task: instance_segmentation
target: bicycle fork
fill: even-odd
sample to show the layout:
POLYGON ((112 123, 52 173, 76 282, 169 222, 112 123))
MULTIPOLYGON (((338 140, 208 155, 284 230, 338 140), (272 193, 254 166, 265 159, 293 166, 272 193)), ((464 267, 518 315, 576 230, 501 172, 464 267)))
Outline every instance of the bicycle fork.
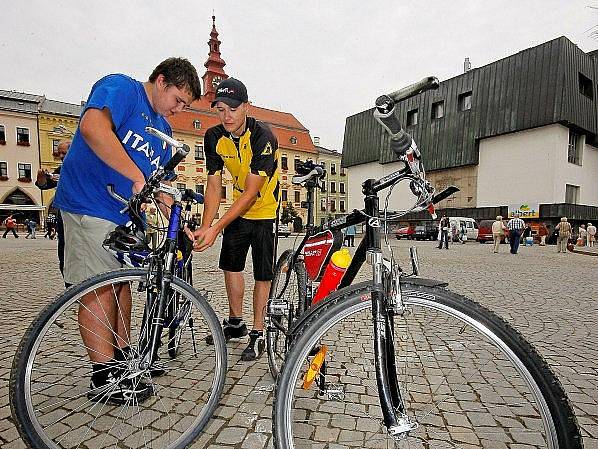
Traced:
POLYGON ((372 316, 374 331, 374 353, 376 378, 380 403, 383 415, 384 424, 390 436, 398 440, 406 438, 410 432, 418 428, 418 423, 407 416, 404 400, 400 391, 397 375, 394 340, 394 323, 393 314, 395 313, 393 301, 389 301, 388 293, 384 287, 387 282, 383 282, 384 268, 381 252, 372 252, 370 256, 374 272, 374 288, 371 294, 372 306, 372 316))

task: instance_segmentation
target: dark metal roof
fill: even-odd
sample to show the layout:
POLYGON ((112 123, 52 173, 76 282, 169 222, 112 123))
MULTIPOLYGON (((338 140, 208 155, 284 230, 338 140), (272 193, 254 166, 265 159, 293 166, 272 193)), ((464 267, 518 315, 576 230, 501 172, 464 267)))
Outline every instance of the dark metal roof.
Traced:
POLYGON ((44 112, 64 115, 76 117, 79 117, 82 109, 82 105, 68 103, 52 100, 45 99, 42 104, 40 108, 40 112, 44 112))
MULTIPOLYGON (((598 76, 598 60, 582 51, 564 36, 537 46, 521 51, 516 54, 442 82, 436 91, 429 91, 399 103, 397 107, 397 114, 402 123, 406 124, 407 112, 417 110, 418 114, 417 124, 405 128, 413 135, 422 152, 425 165, 428 170, 442 169, 475 164, 479 161, 478 143, 480 139, 555 123, 561 123, 578 129, 586 134, 588 143, 595 143, 598 132, 598 101, 596 87, 598 76), (583 94, 580 88, 580 74, 591 81, 593 92, 593 99, 583 94), (431 117, 432 103, 444 101, 444 117, 437 119, 431 117), (471 109, 460 111, 459 96, 471 91, 471 109)), ((387 163, 397 160, 388 148, 388 139, 380 126, 372 117, 373 108, 346 118, 342 165, 346 167, 376 161, 387 163)))
POLYGON ((39 103, 44 100, 44 96, 37 95, 19 92, 14 91, 0 90, 0 98, 10 99, 24 102, 28 102, 39 103))

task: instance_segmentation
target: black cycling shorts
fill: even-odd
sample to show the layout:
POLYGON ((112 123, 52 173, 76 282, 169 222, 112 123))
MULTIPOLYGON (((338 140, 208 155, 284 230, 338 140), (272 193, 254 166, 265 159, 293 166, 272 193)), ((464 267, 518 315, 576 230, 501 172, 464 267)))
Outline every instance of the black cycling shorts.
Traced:
POLYGON ((258 281, 271 281, 273 277, 274 234, 273 229, 274 220, 270 219, 264 220, 249 220, 239 217, 229 224, 224 231, 219 263, 219 269, 231 272, 243 272, 249 247, 252 249, 252 256, 254 279, 258 281))

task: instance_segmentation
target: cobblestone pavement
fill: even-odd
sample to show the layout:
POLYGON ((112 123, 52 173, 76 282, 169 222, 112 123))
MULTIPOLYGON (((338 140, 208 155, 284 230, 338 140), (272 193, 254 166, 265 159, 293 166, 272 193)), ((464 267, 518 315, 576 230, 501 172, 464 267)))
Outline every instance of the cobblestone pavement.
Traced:
MULTIPOLYGON (((598 258, 579 254, 557 254, 555 246, 522 248, 519 255, 510 255, 505 245, 499 255, 492 254, 491 246, 470 242, 465 245, 453 245, 448 251, 436 249, 431 242, 418 242, 422 276, 448 281, 452 290, 476 300, 493 310, 507 320, 534 344, 560 378, 573 404, 582 429, 586 448, 598 449, 598 272, 598 258)), ((8 399, 8 380, 15 349, 27 326, 42 307, 61 291, 62 285, 55 258, 56 242, 42 239, 29 240, 0 239, 0 298, 0 315, 4 321, 0 331, 1 348, 0 355, 0 447, 10 449, 24 446, 11 420, 8 399)), ((229 344, 229 366, 224 394, 215 415, 194 447, 226 447, 259 449, 271 446, 271 413, 273 384, 265 358, 251 363, 241 362, 240 358, 245 342, 229 344)), ((196 284, 213 291, 214 307, 221 318, 227 310, 222 277, 216 266, 218 248, 212 248, 194 259, 194 278, 196 284)), ((395 253, 406 262, 408 242, 394 240, 390 243, 399 250, 395 253)), ((252 281, 247 276, 246 317, 250 317, 252 281)), ((281 240, 281 250, 295 243, 295 236, 281 240)))

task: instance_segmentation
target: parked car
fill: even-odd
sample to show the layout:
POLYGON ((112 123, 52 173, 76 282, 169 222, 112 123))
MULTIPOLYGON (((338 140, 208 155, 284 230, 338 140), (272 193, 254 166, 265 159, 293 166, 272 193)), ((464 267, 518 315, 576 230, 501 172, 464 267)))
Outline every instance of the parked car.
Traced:
POLYGON ((402 227, 396 230, 395 233, 396 238, 400 240, 401 238, 405 238, 411 240, 414 238, 415 231, 415 227, 413 226, 408 226, 406 227, 402 227))
MULTIPOLYGON (((456 227, 458 233, 463 228, 465 229, 467 240, 471 241, 471 240, 475 241, 478 237, 478 225, 476 221, 472 218, 464 217, 449 217, 450 227, 451 225, 451 232, 454 227, 456 227)), ((455 241, 455 238, 452 239, 455 241)))
POLYGON ((430 223, 426 225, 420 225, 415 227, 414 232, 414 238, 417 240, 432 240, 430 241, 436 240, 438 233, 438 228, 430 223))
MULTIPOLYGON (((488 242, 486 241, 493 242, 492 229, 492 225, 495 220, 482 220, 479 224, 478 235, 478 239, 477 237, 478 242, 483 243, 488 242)), ((505 233, 501 239, 501 243, 508 243, 508 230, 505 230, 505 233)), ((503 223, 506 228, 507 221, 503 219, 503 223)))

